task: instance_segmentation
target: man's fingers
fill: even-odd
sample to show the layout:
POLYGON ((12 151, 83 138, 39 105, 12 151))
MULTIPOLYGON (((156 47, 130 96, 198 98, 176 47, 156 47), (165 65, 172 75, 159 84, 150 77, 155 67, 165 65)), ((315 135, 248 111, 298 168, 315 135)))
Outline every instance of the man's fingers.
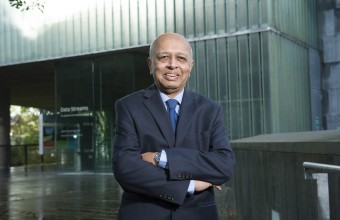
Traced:
POLYGON ((214 185, 214 187, 220 191, 222 190, 222 187, 218 185, 214 185))

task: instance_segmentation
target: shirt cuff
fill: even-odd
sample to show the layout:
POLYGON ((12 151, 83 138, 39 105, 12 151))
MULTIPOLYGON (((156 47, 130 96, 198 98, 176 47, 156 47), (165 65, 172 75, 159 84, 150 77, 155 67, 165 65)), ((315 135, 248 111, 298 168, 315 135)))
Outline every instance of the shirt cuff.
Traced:
POLYGON ((163 149, 161 152, 160 160, 158 164, 158 166, 162 168, 166 168, 167 164, 167 156, 165 151, 163 149))
POLYGON ((195 190, 195 181, 194 180, 190 180, 189 186, 187 191, 188 193, 188 195, 193 195, 195 190))

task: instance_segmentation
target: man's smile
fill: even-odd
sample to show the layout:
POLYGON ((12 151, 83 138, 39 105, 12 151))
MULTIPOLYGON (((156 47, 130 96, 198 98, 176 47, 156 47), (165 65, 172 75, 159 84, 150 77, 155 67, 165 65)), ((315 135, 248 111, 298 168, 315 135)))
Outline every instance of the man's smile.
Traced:
POLYGON ((179 75, 175 73, 167 73, 164 75, 166 79, 171 81, 176 80, 179 78, 179 75))

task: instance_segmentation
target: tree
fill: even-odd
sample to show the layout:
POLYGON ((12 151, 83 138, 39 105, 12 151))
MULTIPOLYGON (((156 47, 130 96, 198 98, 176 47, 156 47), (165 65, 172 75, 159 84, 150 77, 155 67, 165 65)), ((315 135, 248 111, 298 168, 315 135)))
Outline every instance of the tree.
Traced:
POLYGON ((34 144, 29 151, 30 152, 28 156, 30 163, 38 163, 40 160, 38 153, 39 129, 39 110, 32 108, 23 107, 17 106, 11 106, 11 130, 10 135, 12 148, 11 146, 11 165, 18 166, 23 165, 25 161, 25 149, 22 145, 27 145, 34 144))
POLYGON ((33 144, 37 144, 39 140, 39 110, 32 108, 23 107, 17 106, 11 106, 11 145, 33 144))

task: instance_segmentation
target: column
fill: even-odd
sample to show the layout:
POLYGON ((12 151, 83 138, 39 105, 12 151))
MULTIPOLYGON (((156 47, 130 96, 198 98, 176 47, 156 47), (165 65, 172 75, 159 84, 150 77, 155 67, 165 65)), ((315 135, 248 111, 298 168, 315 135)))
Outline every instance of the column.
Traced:
POLYGON ((9 90, 5 89, 0 89, 0 176, 2 175, 6 175, 9 173, 10 161, 10 95, 9 90))

